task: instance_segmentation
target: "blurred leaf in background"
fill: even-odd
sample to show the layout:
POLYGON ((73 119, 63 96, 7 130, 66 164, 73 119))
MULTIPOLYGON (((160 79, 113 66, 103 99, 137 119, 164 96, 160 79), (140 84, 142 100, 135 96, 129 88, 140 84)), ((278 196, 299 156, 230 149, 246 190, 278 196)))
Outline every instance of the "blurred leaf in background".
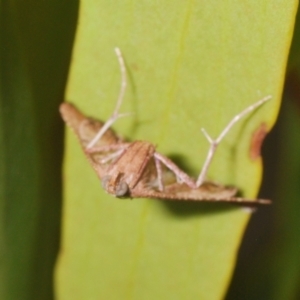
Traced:
MULTIPOLYGON (((248 105, 268 94, 273 95, 273 100, 237 125, 220 147, 209 174, 210 178, 224 183, 237 185, 246 197, 255 197, 261 178, 261 160, 249 160, 249 151, 252 134, 264 122, 270 128, 274 122, 278 112, 297 5, 297 1, 245 1, 241 2, 231 1, 214 4, 207 2, 191 2, 116 1, 112 4, 107 1, 85 1, 81 3, 79 24, 67 92, 67 100, 75 102, 86 114, 106 120, 113 111, 120 83, 120 75, 113 48, 118 45, 124 53, 130 80, 122 111, 133 111, 135 116, 118 122, 114 128, 123 136, 150 141, 158 145, 158 151, 172 157, 186 170, 196 176, 204 159, 208 146, 199 129, 203 126, 215 137, 230 119, 248 105)), ((63 222, 63 246, 57 266, 56 279, 57 297, 62 299, 221 299, 225 295, 235 263, 236 255, 249 215, 245 210, 217 205, 190 203, 167 203, 150 200, 117 200, 104 193, 97 178, 89 166, 74 136, 68 133, 64 176, 65 196, 63 222)))
POLYGON ((1 264, 0 269, 0 299, 29 299, 53 299, 53 268, 58 250, 60 230, 61 192, 62 127, 57 109, 60 102, 62 101, 75 29, 78 5, 78 1, 1 1, 0 12, 0 130, 0 243, 1 264))

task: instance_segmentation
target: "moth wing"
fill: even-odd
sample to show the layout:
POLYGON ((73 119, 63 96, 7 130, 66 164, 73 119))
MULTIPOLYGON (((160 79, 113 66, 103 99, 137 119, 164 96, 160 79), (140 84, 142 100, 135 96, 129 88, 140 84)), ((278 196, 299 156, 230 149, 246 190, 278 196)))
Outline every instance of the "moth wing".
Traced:
POLYGON ((131 194, 132 198, 155 198, 163 200, 180 201, 210 202, 214 202, 227 203, 237 204, 243 206, 255 206, 258 204, 270 204, 271 200, 261 199, 256 200, 252 199, 248 199, 240 197, 235 197, 237 189, 233 187, 227 187, 210 182, 205 182, 203 185, 196 189, 192 189, 184 184, 176 183, 165 187, 164 191, 161 192, 152 188, 146 187, 133 190, 131 194))
MULTIPOLYGON (((67 102, 63 102, 60 106, 59 110, 64 121, 75 133, 81 145, 84 152, 92 166, 95 170, 100 178, 102 177, 106 170, 107 166, 100 163, 101 159, 108 154, 98 153, 88 153, 84 150, 88 144, 95 136, 102 127, 104 123, 98 120, 91 118, 87 117, 78 110, 75 105, 67 102)), ((95 144, 95 148, 96 147, 115 144, 121 142, 120 138, 114 133, 112 129, 108 129, 101 139, 95 144)))
MULTIPOLYGON (((85 149, 88 144, 95 136, 102 127, 104 123, 98 120, 91 118, 87 117, 78 110, 75 105, 70 103, 64 102, 60 106, 60 112, 64 121, 74 132, 78 138, 81 145, 85 149)), ((114 133, 112 129, 108 129, 101 139, 94 146, 99 146, 115 144, 119 142, 120 138, 114 133)))

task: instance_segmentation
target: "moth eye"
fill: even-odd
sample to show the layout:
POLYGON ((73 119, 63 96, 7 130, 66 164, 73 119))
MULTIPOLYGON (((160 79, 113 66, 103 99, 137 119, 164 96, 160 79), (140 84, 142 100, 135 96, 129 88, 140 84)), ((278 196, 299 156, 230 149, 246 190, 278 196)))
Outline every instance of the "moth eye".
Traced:
POLYGON ((115 194, 117 197, 121 197, 126 195, 127 194, 129 189, 127 183, 124 181, 120 181, 117 185, 115 190, 115 194))
POLYGON ((104 176, 101 183, 103 188, 103 189, 107 191, 108 190, 108 186, 110 179, 111 181, 111 176, 104 176))

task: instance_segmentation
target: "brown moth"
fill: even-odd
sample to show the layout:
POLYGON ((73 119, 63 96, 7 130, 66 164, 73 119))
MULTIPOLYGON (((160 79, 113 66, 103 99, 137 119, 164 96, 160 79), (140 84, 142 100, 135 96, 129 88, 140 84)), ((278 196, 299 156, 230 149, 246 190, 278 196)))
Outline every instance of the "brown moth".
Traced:
POLYGON ((196 181, 192 178, 167 157, 157 152, 153 144, 146 141, 125 142, 119 137, 114 132, 110 127, 117 119, 129 115, 119 113, 126 87, 126 69, 120 50, 115 48, 120 66, 122 79, 121 88, 116 107, 113 114, 105 123, 85 116, 73 105, 66 102, 61 104, 60 111, 63 119, 69 127, 71 127, 77 136, 85 154, 101 181, 106 192, 120 198, 153 198, 166 200, 183 201, 224 202, 246 206, 255 206, 259 204, 271 204, 270 200, 261 199, 257 200, 235 197, 238 191, 237 187, 227 187, 213 182, 205 181, 206 175, 217 147, 235 123, 244 116, 257 108, 270 99, 270 96, 265 97, 247 108, 233 118, 223 130, 216 140, 212 139, 204 129, 201 129, 210 144, 210 148, 200 174, 196 181))

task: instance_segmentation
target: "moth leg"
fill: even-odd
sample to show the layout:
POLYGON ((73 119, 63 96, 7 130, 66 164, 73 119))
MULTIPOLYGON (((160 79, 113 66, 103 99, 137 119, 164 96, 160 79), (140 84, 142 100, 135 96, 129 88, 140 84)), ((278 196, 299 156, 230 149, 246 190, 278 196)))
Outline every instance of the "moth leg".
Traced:
POLYGON ((111 116, 105 123, 95 136, 87 146, 86 149, 89 149, 93 147, 101 138, 117 119, 130 115, 132 113, 124 113, 120 114, 119 111, 121 105, 123 100, 127 84, 126 75, 126 70, 124 60, 122 56, 122 54, 119 48, 115 48, 115 52, 117 56, 120 68, 121 74, 121 86, 116 106, 112 115, 111 116))
POLYGON ((120 156, 125 150, 126 149, 121 149, 117 151, 107 155, 107 156, 100 161, 103 165, 104 164, 111 160, 120 156))
POLYGON ((100 146, 96 146, 92 148, 86 149, 84 150, 85 152, 90 154, 100 152, 106 152, 123 149, 124 150, 131 144, 129 143, 118 143, 116 144, 104 145, 100 146))
POLYGON ((155 164, 157 172, 158 187, 159 191, 163 191, 164 189, 162 178, 162 169, 160 160, 156 157, 154 155, 155 164))
POLYGON ((233 118, 223 130, 220 134, 215 140, 211 138, 204 128, 201 128, 201 130, 210 144, 210 147, 205 161, 202 169, 196 182, 196 186, 199 187, 205 180, 206 175, 209 167, 211 163, 213 157, 218 146, 222 140, 230 130, 233 126, 236 123, 243 117, 263 104, 267 101, 271 99, 272 96, 269 95, 267 96, 248 107, 240 113, 233 118))
POLYGON ((193 179, 190 177, 184 172, 173 162, 168 158, 164 156, 157 152, 155 152, 154 155, 154 157, 164 164, 167 167, 172 171, 173 171, 176 176, 180 181, 185 183, 191 188, 196 188, 196 185, 193 179))
POLYGON ((85 153, 91 154, 96 153, 103 153, 108 152, 115 151, 111 153, 107 153, 107 155, 104 154, 104 156, 100 161, 100 163, 104 164, 111 160, 120 156, 130 144, 128 143, 120 143, 116 144, 106 145, 90 148, 92 149, 84 149, 85 153))

